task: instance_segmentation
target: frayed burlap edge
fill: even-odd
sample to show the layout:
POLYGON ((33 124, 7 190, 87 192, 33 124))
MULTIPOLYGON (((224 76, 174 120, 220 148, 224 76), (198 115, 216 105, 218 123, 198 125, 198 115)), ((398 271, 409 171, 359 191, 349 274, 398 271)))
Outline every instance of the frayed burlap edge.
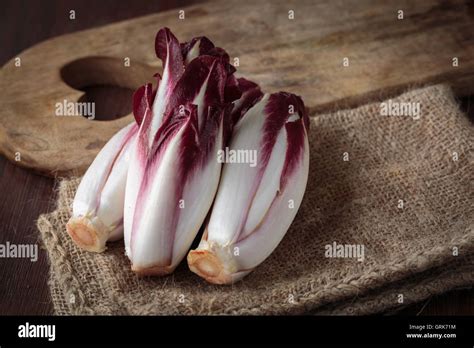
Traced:
MULTIPOLYGON (((369 293, 354 297, 348 300, 333 304, 322 306, 311 312, 311 314, 320 315, 363 315, 374 314, 387 311, 395 311, 404 308, 409 305, 425 300, 429 298, 453 290, 458 289, 473 288, 470 284, 474 284, 474 254, 466 257, 460 257, 456 260, 438 267, 434 268, 380 288, 369 291, 369 293)), ((422 309, 418 314, 422 314, 422 309)))

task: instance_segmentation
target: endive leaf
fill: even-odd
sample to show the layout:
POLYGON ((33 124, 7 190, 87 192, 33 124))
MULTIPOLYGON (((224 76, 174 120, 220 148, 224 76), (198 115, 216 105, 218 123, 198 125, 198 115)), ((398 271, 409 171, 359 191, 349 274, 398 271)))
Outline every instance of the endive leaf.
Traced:
POLYGON ((163 28, 158 33, 155 40, 155 49, 157 57, 163 61, 163 74, 157 90, 155 99, 153 105, 153 117, 151 122, 149 134, 148 145, 151 146, 154 134, 155 134, 162 122, 163 115, 167 104, 168 99, 171 94, 174 87, 184 71, 184 62, 180 45, 178 41, 168 28, 163 28))
POLYGON ((215 47, 213 43, 206 37, 194 37, 190 42, 182 43, 181 45, 181 49, 186 65, 190 63, 193 59, 201 55, 208 54, 215 47))

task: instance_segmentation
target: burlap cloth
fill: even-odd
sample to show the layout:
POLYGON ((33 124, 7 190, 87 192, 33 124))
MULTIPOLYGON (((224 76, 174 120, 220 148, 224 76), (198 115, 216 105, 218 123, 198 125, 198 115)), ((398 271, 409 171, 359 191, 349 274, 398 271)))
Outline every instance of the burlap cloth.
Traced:
POLYGON ((163 278, 138 278, 132 273, 121 242, 112 243, 106 252, 97 254, 80 251, 70 240, 64 227, 71 213, 70 207, 79 179, 65 179, 60 182, 57 210, 39 217, 38 226, 51 263, 50 284, 52 300, 56 314, 297 314, 306 313, 329 314, 364 314, 390 310, 454 288, 469 287, 474 283, 474 214, 473 127, 459 108, 449 88, 440 85, 410 91, 392 100, 396 102, 420 102, 422 116, 417 120, 404 116, 380 116, 380 102, 353 109, 312 117, 310 136, 311 158, 310 175, 304 201, 291 228, 275 252, 259 267, 243 281, 231 286, 210 285, 189 271, 184 261, 173 275, 163 278), (361 262, 354 258, 327 258, 325 246, 334 242, 341 244, 359 244, 365 246, 365 260, 361 262), (349 157, 344 161, 345 151, 349 157))

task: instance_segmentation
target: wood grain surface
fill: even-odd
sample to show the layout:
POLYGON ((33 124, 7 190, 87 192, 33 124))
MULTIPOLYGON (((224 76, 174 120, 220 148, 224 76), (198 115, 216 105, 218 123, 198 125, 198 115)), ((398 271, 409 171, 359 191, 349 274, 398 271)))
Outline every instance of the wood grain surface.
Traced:
MULTIPOLYGON (((153 2, 144 0, 124 1, 68 1, 52 0, 42 1, 8 0, 3 2, 4 12, 0 13, 0 41, 2 45, 0 52, 0 64, 4 64, 31 45, 54 36, 106 24, 111 22, 173 8, 176 12, 193 1, 167 1, 153 2), (75 9, 78 15, 76 21, 70 21, 68 15, 71 8, 75 9), (19 23, 17 18, 22 18, 26 26, 19 23)), ((39 238, 35 223, 39 214, 53 209, 56 196, 53 179, 38 175, 13 164, 4 157, 0 157, 0 243, 11 243, 22 244, 37 243, 39 238)), ((38 262, 34 262, 24 259, 0 259, 0 315, 29 314, 53 314, 47 284, 49 268, 45 252, 40 249, 38 262)), ((433 315, 470 315, 474 314, 473 291, 468 289, 451 292, 405 308, 397 313, 412 315, 420 314, 433 315)), ((86 88, 88 98, 101 103, 104 112, 111 118, 129 111, 127 103, 117 103, 116 98, 127 98, 128 89, 93 87, 86 88)), ((468 97, 463 99, 463 107, 473 115, 474 98, 468 97)), ((444 8, 449 13, 459 10, 460 2, 455 1, 453 7, 444 8)), ((181 37, 197 35, 200 33, 178 32, 181 37)), ((326 18, 320 19, 329 23, 328 13, 323 13, 326 18)), ((374 12, 368 7, 367 16, 374 12)), ((258 26, 258 22, 246 24, 258 26)), ((469 82, 464 85, 469 88, 469 82)), ((255 68, 248 67, 249 71, 255 68)))
MULTIPOLYGON (((180 19, 176 10, 154 14, 101 27, 57 37, 42 42, 18 54, 0 70, 0 105, 0 151, 12 161, 19 152, 23 159, 18 164, 50 175, 80 173, 86 169, 104 143, 117 131, 131 120, 131 116, 103 122, 92 122, 83 117, 58 117, 55 112, 57 103, 84 100, 82 89, 97 85, 115 86, 131 90, 148 81, 161 65, 154 53, 154 36, 160 27, 169 26, 181 40, 188 40, 194 36, 205 35, 228 51, 233 61, 238 58, 238 73, 258 82, 265 91, 287 90, 300 95, 313 113, 345 106, 354 106, 368 100, 395 94, 408 87, 444 81, 453 85, 460 94, 468 95, 474 79, 474 23, 473 19, 474 3, 467 0, 433 0, 417 1, 336 0, 328 2, 308 0, 275 0, 271 1, 229 0, 203 3, 184 8, 184 19, 180 19), (14 66, 16 57, 21 58, 21 67, 14 66), (452 58, 458 58, 459 66, 453 67, 452 58), (403 19, 398 19, 398 10, 403 10, 403 19), (123 64, 126 58, 130 59, 130 67, 123 64)), ((80 21, 84 14, 79 12, 74 20, 69 19, 69 12, 62 13, 68 21, 80 21)))

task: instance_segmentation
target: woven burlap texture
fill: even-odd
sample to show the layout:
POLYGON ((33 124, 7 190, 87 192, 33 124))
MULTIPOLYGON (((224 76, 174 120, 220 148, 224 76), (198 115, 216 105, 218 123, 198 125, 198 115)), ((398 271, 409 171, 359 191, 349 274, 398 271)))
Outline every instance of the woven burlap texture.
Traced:
POLYGON ((311 118, 310 143, 311 159, 308 185, 302 205, 288 233, 273 254, 244 280, 231 286, 211 285, 190 272, 184 260, 173 275, 162 278, 139 278, 132 273, 121 241, 110 244, 103 254, 88 253, 77 248, 68 237, 65 227, 71 213, 71 203, 80 178, 63 179, 59 184, 57 210, 39 217, 38 226, 51 263, 50 289, 56 314, 294 314, 312 313, 327 314, 368 314, 396 308, 454 288, 471 286, 474 282, 474 215, 473 126, 459 109, 450 89, 442 84, 410 91, 391 100, 396 103, 421 103, 420 119, 406 116, 381 116, 379 102, 311 118), (353 258, 330 258, 325 255, 325 245, 339 243, 364 245, 365 256, 363 262, 353 258))

